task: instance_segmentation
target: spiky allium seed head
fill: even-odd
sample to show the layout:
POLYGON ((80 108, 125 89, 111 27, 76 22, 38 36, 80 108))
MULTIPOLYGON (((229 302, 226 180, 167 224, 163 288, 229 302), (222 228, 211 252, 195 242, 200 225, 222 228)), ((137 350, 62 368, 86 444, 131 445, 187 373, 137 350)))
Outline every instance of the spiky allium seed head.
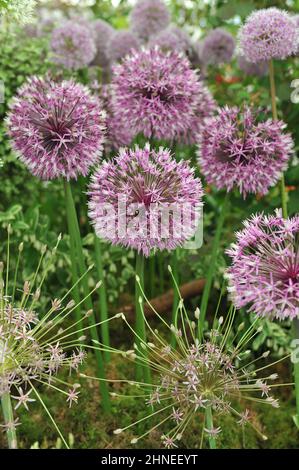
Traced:
POLYGON ((138 0, 138 1, 132 10, 130 17, 130 22, 132 30, 142 39, 145 40, 149 39, 149 37, 154 35, 158 33, 169 25, 170 21, 170 13, 165 3, 161 0, 138 0))
POLYGON ((56 83, 46 78, 32 77, 18 90, 17 95, 11 103, 7 122, 12 145, 22 162, 28 167, 32 174, 45 180, 49 180, 61 177, 68 179, 77 178, 78 175, 87 175, 90 169, 98 160, 102 153, 105 131, 105 114, 98 98, 94 97, 87 88, 72 81, 64 81, 60 83, 56 83))
POLYGON ((258 214, 243 222, 244 228, 237 235, 237 240, 227 252, 232 259, 232 264, 228 271, 229 289, 232 299, 237 308, 247 307, 249 311, 263 317, 283 319, 287 318, 293 319, 299 316, 299 215, 285 220, 278 210, 275 215, 266 216, 262 214, 258 214))
POLYGON ((241 54, 245 56, 247 60, 254 63, 262 61, 268 61, 274 59, 283 59, 297 52, 299 40, 299 32, 293 17, 285 11, 272 7, 255 11, 247 18, 244 25, 240 28, 238 36, 239 47, 241 54))
MULTIPOLYGON (((60 380, 57 376, 63 370, 67 373, 77 375, 79 368, 85 357, 85 353, 79 345, 77 335, 76 324, 68 322, 76 307, 76 303, 68 300, 71 290, 64 295, 65 303, 57 299, 48 302, 49 306, 45 309, 45 297, 40 303, 40 289, 53 265, 59 241, 53 251, 43 249, 34 280, 25 282, 22 287, 18 269, 9 271, 9 267, 0 262, 0 399, 5 394, 10 393, 15 402, 15 411, 22 405, 27 410, 31 402, 40 400, 39 395, 35 390, 44 385, 54 391, 59 391, 64 394, 70 405, 78 399, 78 392, 74 394, 77 384, 69 392, 67 383, 60 380), (67 327, 63 326, 66 319, 68 321, 67 327)), ((23 250, 19 249, 19 255, 22 256, 23 250)), ((2 426, 7 430, 8 423, 2 426)))
POLYGON ((250 62, 243 56, 239 56, 238 59, 238 65, 241 70, 247 75, 256 76, 263 76, 267 75, 268 71, 268 62, 260 62, 254 63, 250 62))
POLYGON ((194 177, 194 170, 184 161, 176 162, 172 157, 169 150, 161 148, 157 151, 153 149, 148 144, 142 149, 137 146, 133 149, 121 149, 118 155, 114 160, 103 163, 93 176, 89 191, 89 215, 99 237, 108 240, 112 243, 134 248, 146 256, 150 255, 151 250, 171 250, 181 245, 192 237, 196 231, 199 221, 203 192, 200 180, 194 177))
POLYGON ((233 36, 227 31, 221 28, 217 28, 210 31, 203 41, 201 48, 201 60, 206 64, 211 64, 216 65, 230 62, 233 56, 235 48, 235 40, 233 36))
POLYGON ((152 36, 149 41, 149 47, 158 46, 163 52, 172 51, 183 52, 187 53, 191 48, 191 42, 189 37, 187 33, 183 30, 174 25, 172 25, 167 28, 163 30, 156 35, 152 36))
POLYGON ((36 7, 36 0, 1 0, 0 5, 0 24, 2 21, 7 22, 25 24, 29 23, 32 19, 35 7, 36 7))
POLYGON ((103 67, 106 67, 109 63, 108 44, 112 37, 115 32, 114 28, 108 23, 100 19, 96 19, 92 24, 92 28, 94 33, 94 37, 97 50, 96 56, 93 61, 93 64, 103 67))
POLYGON ((203 130, 205 126, 207 120, 212 117, 215 113, 217 108, 217 104, 207 86, 200 80, 200 90, 198 95, 199 99, 198 103, 194 111, 194 117, 191 123, 190 127, 187 131, 182 133, 178 136, 178 140, 187 144, 192 145, 197 143, 200 137, 199 136, 203 130))
MULTIPOLYGON (((207 408, 212 408, 214 426, 211 430, 204 425, 198 432, 199 437, 203 430, 207 438, 210 434, 216 437, 222 430, 215 425, 223 414, 231 417, 241 428, 248 424, 264 439, 266 438, 255 425, 246 407, 246 403, 259 402, 266 406, 278 407, 278 402, 270 395, 275 385, 271 382, 277 378, 269 373, 263 373, 264 355, 256 359, 261 365, 259 373, 252 366, 252 360, 248 355, 246 349, 259 330, 258 325, 242 331, 238 328, 238 338, 235 343, 232 339, 237 331, 233 326, 235 313, 235 309, 231 307, 227 313, 225 321, 216 321, 215 326, 203 340, 199 341, 193 323, 189 319, 182 301, 177 311, 177 327, 163 322, 162 330, 153 329, 147 324, 149 342, 141 342, 140 346, 135 346, 134 356, 127 354, 126 359, 150 368, 153 386, 149 389, 148 384, 136 383, 136 389, 131 387, 135 384, 129 381, 133 396, 138 395, 143 402, 145 401, 149 408, 142 417, 143 423, 150 422, 155 413, 155 421, 142 436, 135 436, 131 443, 136 443, 153 431, 161 430, 163 444, 168 447, 176 447, 190 424, 199 422, 204 417, 207 408), (175 336, 176 347, 171 346, 167 340, 170 334, 175 336)), ((116 433, 133 430, 140 421, 140 417, 135 421, 116 433)), ((122 393, 118 387, 115 396, 122 398, 122 393)), ((161 315, 155 311, 156 318, 161 322, 161 315)), ((153 308, 146 298, 148 308, 153 308)), ((125 393, 127 398, 128 389, 126 386, 125 393)), ((130 327, 126 319, 125 324, 130 327)))
POLYGON ((125 121, 135 134, 142 133, 148 138, 166 139, 171 140, 175 138, 177 134, 185 132, 191 127, 196 109, 199 101, 200 86, 197 74, 190 66, 189 62, 184 55, 173 52, 165 54, 160 50, 155 48, 136 52, 114 68, 112 83, 114 93, 113 100, 113 107, 116 116, 125 121))
POLYGON ((112 35, 108 44, 108 57, 111 62, 117 62, 133 52, 135 50, 139 50, 140 46, 139 40, 135 34, 128 30, 119 30, 112 35))
POLYGON ((219 109, 217 116, 208 119, 201 135, 198 154, 200 168, 208 183, 214 185, 219 189, 230 191, 237 187, 244 198, 250 193, 265 195, 269 190, 279 179, 286 168, 293 151, 293 142, 290 134, 284 132, 286 125, 281 121, 274 121, 270 119, 263 121, 259 121, 257 111, 250 108, 245 108, 241 110, 237 107, 226 107, 219 109))
POLYGON ((62 65, 68 69, 75 70, 85 67, 92 62, 96 55, 97 49, 93 34, 88 29, 84 23, 80 24, 70 20, 53 30, 51 38, 51 48, 53 55, 53 60, 58 64, 62 65))

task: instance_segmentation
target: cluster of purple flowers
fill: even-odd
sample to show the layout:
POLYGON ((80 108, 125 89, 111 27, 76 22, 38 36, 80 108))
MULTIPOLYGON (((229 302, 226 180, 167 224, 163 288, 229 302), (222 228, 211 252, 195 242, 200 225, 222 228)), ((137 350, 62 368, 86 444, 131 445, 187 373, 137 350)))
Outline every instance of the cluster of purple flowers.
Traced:
POLYGON ((283 172, 287 167, 288 162, 293 152, 293 142, 290 134, 284 132, 286 125, 281 121, 274 121, 270 119, 263 121, 259 121, 257 112, 250 108, 243 109, 225 107, 219 109, 217 116, 210 118, 202 131, 198 155, 200 168, 208 183, 213 185, 220 189, 232 190, 236 187, 245 198, 249 193, 258 193, 264 195, 268 192, 270 187, 277 183, 283 172))
POLYGON ((258 214, 245 221, 243 230, 237 233, 237 242, 227 251, 232 260, 232 265, 227 274, 229 281, 229 291, 237 308, 247 307, 249 311, 263 317, 283 319, 291 319, 299 317, 299 215, 289 219, 284 219, 278 210, 275 215, 266 216, 262 214, 258 214))
POLYGON ((102 153, 105 133, 105 114, 98 99, 92 95, 87 88, 72 81, 65 81, 58 83, 37 77, 33 77, 19 89, 18 96, 14 98, 11 104, 8 119, 9 134, 12 140, 12 146, 32 174, 46 180, 62 177, 68 179, 75 178, 79 175, 87 175, 91 167, 97 163, 99 157, 102 153))
POLYGON ((185 57, 175 52, 165 54, 160 49, 147 49, 139 52, 135 52, 114 68, 114 73, 112 81, 113 93, 113 110, 118 119, 125 123, 133 130, 134 134, 142 133, 148 138, 152 138, 172 140, 189 130, 192 126, 194 115, 199 103, 201 88, 196 72, 191 69, 189 62, 185 57))
POLYGON ((194 176, 194 170, 184 161, 176 162, 172 157, 169 150, 161 148, 157 151, 151 149, 148 143, 144 149, 137 147, 133 149, 121 149, 118 156, 113 160, 102 164, 93 176, 89 191, 89 215, 99 237, 110 241, 114 244, 119 244, 136 249, 144 255, 149 256, 152 250, 175 249, 193 236, 197 228, 203 192, 200 180, 194 176), (121 221, 119 211, 122 203, 123 223, 120 227, 121 221))

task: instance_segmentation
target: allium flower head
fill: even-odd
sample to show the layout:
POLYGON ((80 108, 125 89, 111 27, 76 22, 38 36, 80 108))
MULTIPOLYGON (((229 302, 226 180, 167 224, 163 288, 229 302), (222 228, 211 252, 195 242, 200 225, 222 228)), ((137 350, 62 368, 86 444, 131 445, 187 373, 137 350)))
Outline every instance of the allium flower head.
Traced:
POLYGON ((218 115, 207 120, 206 125, 201 135, 199 150, 199 162, 200 168, 208 183, 214 185, 219 189, 230 191, 234 188, 238 188, 241 194, 246 197, 248 193, 258 193, 263 195, 267 193, 270 187, 276 184, 285 169, 292 154, 293 142, 290 134, 284 132, 285 124, 281 121, 274 121, 269 119, 260 123, 256 112, 249 108, 242 109, 225 107, 218 110, 218 115))
POLYGON ((2 20, 13 23, 16 22, 21 24, 25 24, 31 21, 36 4, 36 0, 1 0, 0 5, 0 24, 2 20))
POLYGON ((156 34, 167 27, 170 22, 170 14, 168 8, 162 0, 138 0, 135 6, 132 10, 130 18, 130 22, 132 29, 138 36, 144 40, 147 40, 151 36, 156 34))
POLYGON ((111 62, 117 62, 133 52, 134 50, 138 50, 140 46, 139 41, 135 34, 128 30, 119 30, 114 33, 111 37, 108 46, 108 57, 111 62))
POLYGON ((203 42, 201 48, 201 60, 206 64, 211 64, 215 65, 229 62, 232 58, 235 48, 235 41, 232 35, 228 32, 220 28, 216 28, 208 33, 203 42))
POLYGON ((93 63, 102 67, 106 67, 109 63, 108 44, 112 37, 115 32, 114 28, 108 23, 100 19, 96 19, 92 24, 97 51, 96 56, 93 63))
POLYGON ((85 23, 79 24, 69 20, 52 32, 51 43, 51 47, 53 54, 53 60, 58 64, 62 65, 68 69, 77 70, 86 66, 92 62, 96 55, 97 49, 93 34, 86 27, 85 23))
POLYGON ((239 67, 246 75, 259 76, 263 76, 267 75, 268 71, 268 63, 264 61, 265 62, 260 62, 254 63, 250 62, 243 56, 239 56, 238 59, 238 63, 239 67))
POLYGON ((157 151, 150 148, 148 143, 143 150, 137 146, 133 149, 121 149, 118 155, 114 160, 103 163, 93 176, 89 191, 89 215, 98 236, 113 243, 131 247, 148 256, 152 250, 171 250, 181 245, 195 234, 199 220, 203 194, 200 180, 194 177, 194 170, 184 161, 177 162, 172 158, 169 150, 161 148, 157 151))
POLYGON ((79 175, 87 175, 90 169, 97 161, 102 152, 104 139, 104 124, 105 114, 102 110, 101 104, 97 98, 92 96, 87 88, 72 81, 64 81, 60 83, 56 83, 49 80, 36 77, 32 77, 19 89, 18 94, 12 101, 8 118, 9 135, 12 140, 12 145, 22 161, 29 169, 32 174, 46 180, 62 177, 68 179, 75 178, 79 175))
MULTIPOLYGON (((230 415, 240 427, 240 434, 245 425, 251 426, 264 439, 268 439, 259 430, 246 407, 246 402, 256 401, 265 405, 276 407, 278 403, 271 395, 274 377, 262 372, 268 365, 259 365, 259 374, 251 367, 252 361, 243 347, 248 344, 260 329, 256 326, 245 329, 243 324, 238 330, 236 344, 232 343, 231 339, 236 334, 232 327, 235 311, 232 307, 228 312, 225 321, 215 321, 216 328, 212 329, 207 337, 200 342, 197 337, 196 324, 190 320, 181 297, 177 312, 177 324, 169 326, 157 311, 156 316, 164 327, 162 331, 152 328, 145 319, 147 325, 148 342, 142 341, 140 345, 135 344, 133 349, 126 352, 125 356, 136 364, 146 365, 151 369, 153 385, 138 383, 131 389, 133 397, 139 396, 141 401, 147 403, 148 411, 142 419, 153 423, 151 427, 143 434, 132 439, 131 443, 135 444, 153 431, 161 430, 162 445, 169 447, 178 447, 186 429, 193 422, 204 422, 198 432, 198 440, 203 431, 207 439, 210 436, 217 437, 221 430, 216 424, 221 415, 230 415), (208 407, 213 412, 214 427, 209 427, 203 418, 208 407), (166 338, 171 335, 175 336, 177 347, 172 347, 166 338)), ((113 433, 118 434, 136 428, 141 419, 122 428, 116 429, 113 433)), ((122 397, 122 392, 119 387, 114 394, 118 399, 122 397)), ((122 318, 126 325, 132 330, 124 314, 122 318)), ((143 290, 137 278, 142 294, 143 290)), ((135 384, 128 380, 132 387, 135 384)), ((148 302, 147 308, 152 308, 148 302)), ((263 355, 260 360, 267 356, 263 355)))
POLYGON ((237 235, 237 241, 227 252, 232 259, 232 266, 228 269, 229 289, 233 301, 237 308, 247 307, 249 312, 255 312, 258 316, 282 319, 288 318, 293 319, 299 316, 299 215, 289 219, 284 219, 278 210, 275 215, 266 216, 262 214, 255 215, 243 223, 244 227, 237 235))
POLYGON ((116 116, 125 121, 135 134, 142 133, 148 138, 154 137, 158 139, 174 139, 177 134, 185 132, 191 127, 194 116, 194 112, 199 102, 200 86, 197 74, 190 67, 189 61, 182 55, 175 52, 165 54, 157 48, 136 52, 124 60, 122 64, 115 67, 112 82, 114 92, 113 105, 116 116))
POLYGON ((299 41, 299 31, 295 21, 291 15, 285 11, 274 7, 255 11, 246 19, 244 26, 240 29, 238 37, 240 52, 251 62, 268 61, 272 59, 283 59, 297 52, 299 41))

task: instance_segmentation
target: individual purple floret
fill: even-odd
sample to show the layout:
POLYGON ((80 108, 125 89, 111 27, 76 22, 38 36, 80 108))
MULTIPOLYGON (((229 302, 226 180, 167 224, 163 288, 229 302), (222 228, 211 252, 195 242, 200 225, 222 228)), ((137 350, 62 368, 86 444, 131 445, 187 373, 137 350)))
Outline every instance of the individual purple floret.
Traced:
POLYGON ((279 210, 275 215, 268 216, 258 214, 245 221, 243 230, 237 233, 237 241, 227 252, 232 259, 232 266, 228 269, 229 291, 233 301, 237 308, 247 307, 249 312, 253 312, 259 316, 263 317, 283 319, 293 319, 299 316, 299 247, 298 243, 299 231, 299 216, 287 219, 283 218, 279 210))
POLYGON ((220 28, 216 28, 208 33, 203 42, 201 48, 201 60, 206 64, 211 64, 216 65, 230 62, 233 56, 235 48, 235 41, 232 35, 228 32, 220 28))
POLYGON ((113 106, 115 114, 121 121, 125 121, 135 134, 142 133, 148 138, 154 137, 160 139, 172 140, 179 134, 187 132, 192 126, 194 115, 200 99, 201 86, 196 72, 191 69, 189 62, 185 56, 174 52, 166 54, 157 49, 150 49, 136 52, 124 60, 122 64, 115 67, 112 82, 114 94, 113 101, 113 106))
POLYGON ((200 168, 208 183, 213 185, 220 189, 232 190, 237 187, 244 198, 250 193, 266 194, 271 186, 275 185, 286 168, 293 151, 293 142, 289 133, 284 133, 285 124, 281 121, 268 120, 259 122, 257 113, 250 108, 240 109, 236 107, 225 107, 218 110, 218 115, 207 120, 201 139, 199 147, 199 162, 200 168))
POLYGON ((18 94, 12 101, 8 118, 9 135, 12 141, 12 145, 22 162, 28 167, 32 174, 46 180, 62 177, 69 179, 75 178, 79 175, 87 175, 90 169, 98 160, 102 153, 105 132, 105 114, 98 99, 92 96, 87 88, 72 81, 64 81, 60 83, 37 77, 32 77, 18 90, 18 94))
POLYGON ((200 180, 194 176, 194 171, 186 161, 177 162, 172 157, 169 150, 161 147, 158 151, 152 150, 148 144, 142 149, 137 146, 133 149, 121 149, 117 157, 111 161, 103 163, 93 176, 89 191, 89 215, 99 237, 107 240, 114 244, 134 248, 145 256, 149 256, 152 250, 172 250, 182 245, 195 234, 199 221, 203 192, 200 180))
POLYGON ((170 21, 170 14, 168 9, 164 2, 160 0, 139 0, 133 9, 131 13, 130 20, 131 27, 134 32, 142 39, 146 41, 149 37, 154 35, 158 33, 164 29, 169 25, 170 21))
POLYGON ((77 70, 86 66, 92 62, 96 55, 97 50, 93 34, 88 30, 85 24, 79 24, 69 20, 52 32, 51 43, 51 47, 53 55, 53 60, 58 64, 62 65, 68 69, 77 70))
POLYGON ((97 51, 95 59, 93 60, 93 64, 103 67, 108 67, 109 63, 108 44, 115 32, 114 28, 107 22, 100 19, 98 19, 92 23, 92 28, 94 33, 94 37, 96 45, 97 51))
POLYGON ((243 56, 239 56, 238 59, 238 63, 239 67, 246 75, 257 76, 263 76, 267 75, 269 67, 268 66, 268 62, 260 62, 254 63, 250 62, 243 56))
POLYGON ((119 30, 112 35, 108 44, 108 57, 111 62, 117 62, 133 52, 134 50, 138 50, 140 48, 140 44, 138 39, 131 31, 127 30, 119 30))
POLYGON ((244 26, 240 29, 238 37, 240 52, 251 62, 269 61, 273 59, 284 59, 289 56, 295 54, 298 48, 299 40, 299 30, 293 17, 285 11, 275 8, 268 8, 255 11, 246 19, 244 26))

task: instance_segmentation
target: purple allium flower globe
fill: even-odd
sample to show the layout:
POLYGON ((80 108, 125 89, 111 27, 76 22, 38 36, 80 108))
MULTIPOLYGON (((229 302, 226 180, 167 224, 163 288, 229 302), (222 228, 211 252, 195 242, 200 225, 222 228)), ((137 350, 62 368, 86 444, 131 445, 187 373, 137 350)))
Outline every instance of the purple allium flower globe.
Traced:
POLYGON ((263 76, 267 75, 268 71, 268 62, 260 62, 254 63, 250 62, 243 56, 239 56, 238 59, 238 63, 239 67, 246 75, 259 76, 263 76))
POLYGON ((168 9, 164 2, 160 0, 139 0, 136 4, 132 10, 130 18, 130 22, 132 30, 143 40, 148 40, 150 36, 154 35, 166 28, 170 22, 170 14, 168 9))
POLYGON ((86 66, 92 62, 96 55, 97 49, 93 34, 88 29, 84 24, 77 24, 72 21, 66 21, 63 25, 57 28, 52 32, 51 43, 51 47, 53 54, 53 60, 58 64, 62 65, 68 69, 77 70, 86 66))
POLYGON ((98 19, 92 23, 93 33, 94 31, 94 37, 97 49, 96 57, 93 61, 93 64, 103 67, 108 67, 109 63, 108 44, 115 32, 114 28, 107 22, 100 19, 98 19))
POLYGON ((140 44, 138 39, 131 31, 127 30, 121 30, 117 31, 112 35, 108 44, 108 57, 111 62, 118 62, 132 52, 132 51, 140 49, 140 44))
POLYGON ((148 144, 142 149, 137 146, 133 149, 121 149, 118 155, 114 160, 103 163, 93 176, 89 191, 89 215, 99 237, 110 241, 114 244, 118 244, 136 249, 145 256, 149 256, 152 250, 172 250, 182 245, 195 234, 198 224, 202 202, 203 191, 200 180, 194 176, 194 170, 184 161, 176 162, 172 157, 169 150, 161 148, 157 151, 153 149, 148 144))
POLYGON ((272 7, 274 8, 263 9, 253 12, 247 19, 244 25, 240 30, 238 36, 240 53, 245 56, 247 60, 254 63, 264 61, 269 61, 273 59, 284 59, 289 56, 295 54, 298 48, 299 38, 299 31, 295 21, 291 15, 285 11, 272 7))
POLYGON ((283 218, 279 210, 275 215, 268 216, 258 214, 243 222, 244 229, 237 233, 237 243, 233 244, 227 252, 232 259, 232 265, 229 269, 227 275, 229 282, 229 290, 236 308, 249 307, 249 312, 253 312, 259 316, 263 317, 283 319, 293 319, 299 316, 299 216, 287 219, 283 218))
POLYGON ((293 151, 293 142, 289 133, 284 133, 285 124, 281 121, 274 121, 270 119, 259 123, 257 112, 248 107, 242 110, 236 107, 225 107, 218 110, 217 116, 208 119, 202 133, 199 148, 199 162, 200 168, 208 183, 214 185, 219 189, 230 191, 237 187, 244 198, 250 193, 265 195, 271 186, 275 185, 286 168, 293 151))
POLYGON ((206 64, 211 64, 216 65, 230 62, 233 56, 235 49, 235 41, 232 35, 228 32, 220 28, 216 28, 208 33, 208 34, 203 41, 201 48, 201 60, 206 64))
POLYGON ((167 139, 172 141, 178 134, 186 132, 192 125, 194 114, 199 102, 201 86, 196 72, 191 69, 188 59, 184 55, 174 52, 165 54, 157 48, 136 52, 124 60, 122 64, 115 66, 112 84, 114 93, 113 104, 115 115, 129 126, 135 134, 142 133, 148 138, 167 139))
POLYGON ((90 169, 97 161, 102 152, 105 132, 105 116, 100 102, 97 98, 92 96, 87 88, 72 81, 64 81, 60 83, 37 77, 31 77, 19 90, 17 96, 12 101, 8 118, 9 135, 12 140, 13 149, 18 153, 21 160, 29 169, 32 174, 46 180, 63 177, 69 180, 80 175, 87 175, 90 169))

